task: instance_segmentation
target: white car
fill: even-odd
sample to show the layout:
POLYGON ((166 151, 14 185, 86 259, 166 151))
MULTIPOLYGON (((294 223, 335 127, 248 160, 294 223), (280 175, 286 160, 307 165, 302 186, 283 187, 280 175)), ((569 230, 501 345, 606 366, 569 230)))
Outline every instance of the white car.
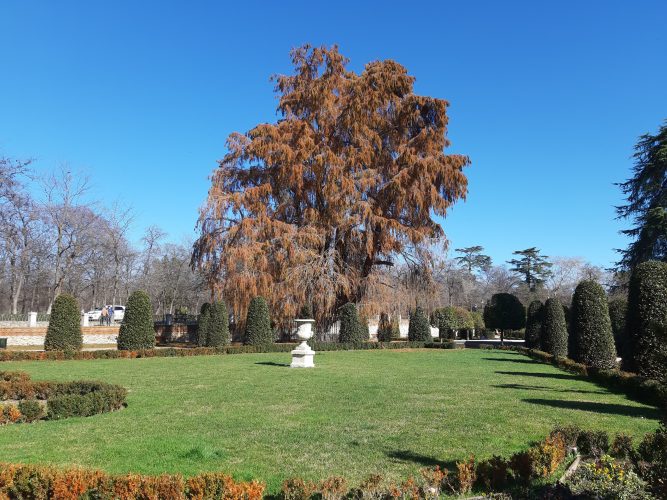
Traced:
POLYGON ((102 308, 96 308, 92 310, 87 312, 88 317, 90 321, 99 321, 101 314, 101 312, 102 308))
MULTIPOLYGON (((125 312, 125 306, 115 305, 113 306, 103 306, 106 307, 113 307, 113 322, 122 322, 125 312)), ((102 307, 90 311, 86 313, 88 315, 89 321, 99 322, 101 317, 102 307)))

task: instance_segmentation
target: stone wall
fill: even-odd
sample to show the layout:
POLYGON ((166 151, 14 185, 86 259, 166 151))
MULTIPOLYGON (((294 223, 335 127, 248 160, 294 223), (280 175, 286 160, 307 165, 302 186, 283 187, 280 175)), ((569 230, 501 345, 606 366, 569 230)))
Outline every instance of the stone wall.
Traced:
MULTIPOLYGON (((43 346, 47 328, 46 326, 41 326, 30 328, 24 326, 20 327, 0 327, 0 338, 7 338, 7 346, 43 346)), ((119 326, 113 326, 111 327, 83 327, 82 329, 84 348, 86 344, 116 344, 119 326)))

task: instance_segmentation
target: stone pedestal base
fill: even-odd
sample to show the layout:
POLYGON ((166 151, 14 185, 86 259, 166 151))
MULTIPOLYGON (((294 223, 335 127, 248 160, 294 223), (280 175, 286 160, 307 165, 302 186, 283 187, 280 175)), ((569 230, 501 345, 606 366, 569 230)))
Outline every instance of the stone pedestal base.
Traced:
POLYGON ((295 368, 314 368, 314 358, 315 352, 309 347, 305 341, 304 341, 295 349, 291 351, 292 357, 292 361, 290 367, 295 368))

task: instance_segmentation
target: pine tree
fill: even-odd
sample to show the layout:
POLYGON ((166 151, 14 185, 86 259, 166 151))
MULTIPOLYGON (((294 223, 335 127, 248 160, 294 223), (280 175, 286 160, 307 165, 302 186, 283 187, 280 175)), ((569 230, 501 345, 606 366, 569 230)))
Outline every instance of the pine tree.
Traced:
POLYGON ((392 327, 389 318, 388 314, 384 312, 380 314, 379 324, 378 322, 377 338, 379 342, 390 342, 392 339, 392 327))
POLYGON ((533 349, 540 349, 540 340, 542 325, 543 303, 538 300, 534 300, 529 305, 527 313, 527 318, 525 330, 525 347, 533 349))
POLYGON ((627 204, 617 208, 618 217, 632 219, 635 227, 621 232, 631 237, 633 241, 626 250, 621 251, 622 258, 618 265, 625 269, 632 269, 641 262, 652 260, 667 261, 667 121, 655 135, 647 134, 641 136, 635 147, 633 177, 619 185, 627 199, 627 204))
POLYGON ((472 274, 476 271, 483 271, 487 270, 491 267, 492 261, 490 256, 483 254, 484 247, 480 246, 471 246, 473 247, 457 248, 455 251, 462 254, 454 259, 461 265, 461 267, 467 270, 469 274, 472 274))
POLYGON ((578 362, 601 369, 610 369, 616 367, 616 353, 609 314, 607 297, 603 288, 596 281, 588 280, 580 283, 576 288, 572 299, 571 318, 571 329, 570 334, 573 338, 572 347, 570 357, 578 362))
POLYGON ((415 311, 410 317, 408 333, 408 340, 414 342, 432 342, 431 328, 427 317, 421 307, 416 307, 415 311))
POLYGON ((513 252, 513 254, 521 257, 518 259, 513 259, 507 262, 513 266, 511 270, 522 277, 525 283, 530 291, 535 291, 538 285, 540 285, 552 274, 550 270, 552 264, 547 260, 549 256, 544 256, 540 255, 540 250, 535 247, 526 249, 513 252))
POLYGON ((228 315, 225 303, 220 301, 215 301, 210 308, 210 321, 208 329, 207 341, 206 345, 209 347, 220 347, 229 344, 230 340, 228 315))
POLYGON ((251 345, 264 345, 274 343, 274 335, 271 326, 271 322, 269 310, 267 302, 262 296, 252 298, 249 306, 246 320, 245 335, 245 343, 251 345))
POLYGON ((207 302, 207 303, 202 304, 198 321, 197 334, 197 343, 199 347, 204 347, 208 345, 208 339, 209 331, 211 320, 211 304, 207 302))
POLYGON ((66 294, 61 294, 56 297, 53 305, 48 327, 44 342, 44 347, 46 351, 58 350, 61 351, 73 351, 80 350, 82 346, 83 340, 81 328, 81 316, 79 305, 77 301, 73 296, 66 294))
POLYGON ((339 331, 339 343, 350 343, 357 344, 364 341, 364 331, 355 304, 347 303, 341 309, 339 315, 340 324, 339 331))
POLYGON ((625 370, 639 373, 649 378, 659 379, 663 376, 665 368, 664 361, 667 357, 667 344, 656 333, 656 325, 663 325, 667 320, 667 263, 655 261, 648 261, 635 266, 630 279, 628 295, 627 324, 626 322, 627 340, 623 365, 625 370))
POLYGON ((124 317, 119 332, 117 339, 118 350, 128 350, 151 349, 155 347, 155 331, 153 317, 153 311, 150 299, 147 293, 143 291, 135 291, 128 298, 124 317))
POLYGON ((540 345, 542 350, 557 357, 567 357, 568 351, 568 335, 563 307, 557 299, 551 298, 545 302, 543 307, 542 326, 540 345))

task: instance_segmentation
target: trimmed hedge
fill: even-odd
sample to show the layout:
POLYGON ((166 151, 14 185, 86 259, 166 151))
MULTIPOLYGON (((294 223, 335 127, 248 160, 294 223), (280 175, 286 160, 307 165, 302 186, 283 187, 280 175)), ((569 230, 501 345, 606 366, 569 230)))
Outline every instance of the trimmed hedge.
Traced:
POLYGON ((588 280, 580 283, 576 288, 572 299, 571 318, 571 329, 570 333, 572 337, 570 357, 577 362, 601 369, 616 368, 616 353, 609 314, 607 296, 601 285, 594 281, 588 280))
POLYGON ((415 342, 428 342, 432 341, 431 331, 429 321, 422 308, 417 306, 415 310, 411 316, 409 322, 408 337, 408 341, 415 342))
POLYGON ((667 263, 655 261, 647 261, 636 266, 632 273, 629 285, 627 319, 627 343, 623 360, 624 369, 636 372, 650 378, 659 378, 665 376, 665 359, 667 359, 667 344, 656 336, 655 324, 664 324, 667 319, 667 263))
POLYGON ((380 316, 377 333, 377 340, 380 342, 387 342, 392 340, 392 326, 387 313, 382 312, 380 316))
POLYGON ((542 350, 557 357, 566 357, 568 352, 568 335, 564 311, 562 305, 557 299, 551 298, 546 301, 543 307, 542 326, 540 341, 540 345, 542 350))
POLYGON ((44 342, 44 347, 46 351, 67 351, 80 350, 83 343, 83 339, 81 327, 81 316, 79 304, 73 296, 66 294, 60 294, 56 298, 53 304, 52 310, 44 342))
POLYGON ((529 305, 527 313, 527 318, 525 330, 525 343, 528 348, 540 348, 540 342, 542 325, 543 305, 540 300, 534 300, 529 305))
POLYGON ((627 300, 618 298, 609 301, 608 306, 611 326, 617 352, 620 357, 625 357, 626 327, 627 304, 627 300))
POLYGON ((197 345, 200 347, 206 347, 208 344, 208 335, 210 327, 211 319, 211 304, 207 302, 202 305, 200 309, 200 313, 197 324, 197 345))
POLYGON ((226 306, 224 302, 216 301, 210 306, 210 318, 208 326, 206 347, 219 347, 230 343, 229 320, 226 306))
POLYGON ((155 347, 155 331, 153 317, 153 311, 150 299, 146 292, 140 290, 134 292, 129 296, 126 307, 124 318, 121 325, 117 339, 118 349, 123 350, 149 349, 155 347))
POLYGON ((263 297, 259 296, 251 300, 247 314, 245 332, 245 339, 244 343, 248 345, 264 345, 274 342, 274 335, 272 330, 269 309, 266 301, 263 297))
POLYGON ((365 329, 359 317, 356 305, 352 303, 347 303, 340 308, 339 315, 340 326, 339 329, 339 342, 344 343, 359 343, 369 340, 365 329))

